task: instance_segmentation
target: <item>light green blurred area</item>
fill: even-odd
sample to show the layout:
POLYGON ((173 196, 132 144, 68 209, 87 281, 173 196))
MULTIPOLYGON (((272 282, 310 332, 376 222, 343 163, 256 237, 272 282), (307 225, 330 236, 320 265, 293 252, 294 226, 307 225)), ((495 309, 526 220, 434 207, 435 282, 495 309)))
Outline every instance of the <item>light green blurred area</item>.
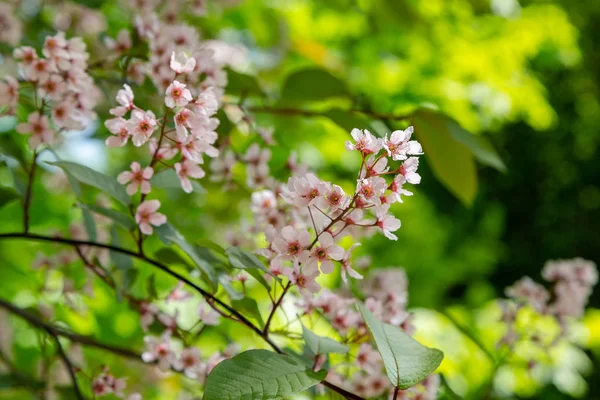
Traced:
MULTIPOLYGON (((226 8, 213 4, 207 17, 182 16, 200 27, 207 38, 219 38, 247 46, 249 61, 245 72, 255 74, 266 89, 275 94, 288 73, 304 67, 319 66, 346 80, 357 102, 341 101, 335 105, 403 115, 424 104, 434 104, 474 134, 487 134, 498 148, 509 170, 506 174, 479 165, 479 194, 471 209, 463 206, 439 184, 426 162, 422 167, 423 184, 393 210, 402 223, 396 243, 379 236, 364 241, 357 255, 371 255, 371 268, 404 267, 409 277, 409 305, 416 310, 417 339, 443 350, 446 356, 440 370, 456 393, 474 398, 482 385, 488 384, 494 365, 475 343, 438 310, 448 313, 479 337, 491 352, 503 333, 497 321, 499 312, 492 299, 503 295, 503 288, 524 274, 537 278, 546 258, 583 256, 599 261, 600 168, 597 162, 600 120, 598 20, 600 11, 597 1, 419 0, 247 0, 226 8)), ((534 374, 519 362, 498 369, 494 385, 498 394, 510 398, 599 398, 600 297, 596 294, 582 325, 573 328, 584 351, 574 346, 559 346, 550 354, 536 354, 541 366, 534 374)), ((256 115, 259 125, 274 125, 276 145, 271 168, 283 181, 282 166, 292 150, 320 176, 351 191, 359 161, 343 148, 349 133, 327 119, 256 115)), ((175 190, 158 195, 171 222, 190 239, 208 238, 225 246, 228 232, 251 218, 248 202, 250 192, 241 188, 224 194, 219 186, 206 181, 206 193, 187 195, 175 190)), ((141 349, 143 335, 136 314, 117 301, 108 288, 97 284, 84 312, 76 314, 60 306, 56 312, 78 332, 93 335, 105 341, 141 349)), ((41 285, 60 285, 60 279, 29 269, 37 251, 52 253, 53 245, 0 243, 1 295, 24 307, 37 303, 41 285)), ((69 188, 59 189, 47 178, 36 184, 32 219, 35 231, 66 230, 69 223, 78 222, 81 217, 69 188)), ((210 328, 200 344, 206 356, 235 340, 245 349, 265 346, 238 325, 226 322, 220 329, 210 328)), ((36 369, 39 361, 38 336, 22 322, 11 318, 18 357, 15 362, 24 369, 36 369)), ((106 151, 100 141, 106 133, 102 127, 83 143, 92 147, 100 169, 114 175, 125 169, 135 150, 106 151)), ((141 388, 137 376, 130 375, 129 386, 146 390, 146 398, 164 399, 190 383, 176 377, 158 380, 154 388, 141 388)), ((106 16, 111 36, 131 21, 114 1, 89 1, 106 16)), ((107 362, 115 374, 126 374, 134 367, 141 376, 155 374, 153 369, 88 350, 97 366, 107 362)), ((20 230, 18 203, 0 209, 2 231, 20 230)), ((133 293, 142 296, 147 293, 143 281, 154 271, 136 262, 141 272, 133 293)), ((251 140, 242 130, 231 131, 233 148, 244 150, 251 140)), ((521 323, 548 333, 557 328, 530 315, 521 323)), ((258 288, 250 288, 264 314, 268 312, 268 296, 258 288)), ((157 283, 162 296, 177 282, 161 276, 157 283)), ((63 150, 70 158, 81 157, 81 146, 63 150)), ((341 284, 337 272, 324 283, 334 288, 341 284)), ((182 319, 193 324, 193 304, 182 319)), ((11 179, 6 169, 0 173, 3 184, 11 179)), ((81 284, 88 279, 82 273, 74 278, 81 284)), ((149 249, 159 241, 150 238, 149 249)), ((125 246, 135 245, 123 237, 125 246)))

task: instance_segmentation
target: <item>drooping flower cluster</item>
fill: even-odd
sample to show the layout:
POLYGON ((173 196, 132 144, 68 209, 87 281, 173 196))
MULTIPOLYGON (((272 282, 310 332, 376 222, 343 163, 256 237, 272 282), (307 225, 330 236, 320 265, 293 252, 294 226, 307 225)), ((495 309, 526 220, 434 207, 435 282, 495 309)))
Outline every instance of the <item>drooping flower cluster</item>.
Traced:
MULTIPOLYGON (((56 133, 62 131, 81 130, 97 117, 94 109, 102 94, 86 71, 89 55, 86 51, 86 46, 82 39, 77 37, 66 39, 64 32, 53 36, 46 36, 41 58, 34 48, 26 46, 16 48, 13 53, 14 58, 18 60, 21 78, 32 86, 39 103, 31 105, 34 110, 28 115, 27 121, 17 125, 17 132, 30 135, 29 144, 33 149, 43 143, 51 144, 57 139, 56 133)), ((18 84, 15 78, 6 77, 4 83, 0 84, 1 105, 8 105, 13 111, 18 99, 18 84)))
POLYGON ((129 400, 141 400, 142 396, 138 393, 134 393, 127 395, 123 392, 127 386, 125 378, 117 378, 110 373, 109 368, 105 366, 102 372, 97 376, 93 380, 91 389, 94 397, 100 397, 112 394, 118 398, 129 400))
POLYGON ((582 317, 586 304, 594 286, 598 280, 598 271, 594 262, 578 258, 568 260, 551 260, 546 263, 542 272, 542 277, 553 285, 550 290, 528 277, 522 278, 512 286, 506 289, 506 295, 514 301, 501 301, 502 313, 502 321, 507 324, 507 331, 499 343, 501 345, 506 345, 512 348, 520 343, 531 343, 545 349, 558 344, 563 339, 568 339, 570 322, 576 321, 582 317), (532 328, 525 331, 518 328, 518 321, 522 315, 528 315, 529 308, 543 318, 553 320, 558 327, 556 334, 550 337, 546 337, 532 328))
MULTIPOLYGON (((358 349, 355 358, 347 362, 335 364, 334 368, 329 372, 328 379, 365 398, 378 398, 386 394, 391 395, 393 388, 386 376, 382 359, 375 346, 362 340, 370 335, 355 305, 355 298, 344 292, 336 293, 324 289, 318 296, 304 295, 298 306, 304 315, 309 315, 314 312, 324 316, 331 326, 342 337, 342 342, 356 345, 358 349)), ((407 278, 403 270, 398 268, 377 269, 362 282, 361 289, 366 299, 364 304, 378 319, 388 324, 398 327, 411 336, 414 331, 411 315, 407 310, 408 292, 407 278)), ((420 384, 399 394, 399 399, 436 399, 439 386, 439 376, 433 375, 420 384)))

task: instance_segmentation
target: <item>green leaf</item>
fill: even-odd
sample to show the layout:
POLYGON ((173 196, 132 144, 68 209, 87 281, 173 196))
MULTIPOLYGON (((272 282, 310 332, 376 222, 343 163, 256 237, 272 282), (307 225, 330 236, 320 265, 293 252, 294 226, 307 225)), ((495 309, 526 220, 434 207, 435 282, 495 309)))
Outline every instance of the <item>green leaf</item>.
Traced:
POLYGON ((113 197, 126 206, 130 203, 130 199, 125 190, 124 186, 118 183, 116 179, 82 165, 76 163, 64 161, 58 161, 56 162, 48 162, 48 163, 59 167, 71 174, 79 181, 85 184, 95 187, 113 197))
POLYGON ((254 299, 246 297, 242 299, 237 300, 233 300, 231 303, 236 310, 241 311, 245 315, 249 316, 255 319, 260 325, 260 327, 264 327, 264 322, 257 303, 254 299))
POLYGON ((96 224, 94 219, 92 215, 89 211, 89 210, 85 208, 81 208, 82 213, 83 217, 84 226, 86 230, 89 240, 94 241, 96 241, 96 224))
POLYGON ((239 300, 244 298, 244 294, 238 291, 232 286, 230 277, 227 273, 220 272, 218 275, 218 281, 222 286, 223 288, 231 298, 233 300, 239 300))
POLYGON ((0 187, 0 208, 13 201, 21 197, 20 196, 16 191, 11 188, 5 187, 0 187))
MULTIPOLYGON (((127 255, 120 252, 110 250, 110 256, 113 263, 118 270, 125 271, 133 269, 133 262, 130 256, 127 255)), ((111 230, 111 245, 119 247, 120 245, 120 240, 116 229, 116 225, 112 225, 111 230)))
POLYGON ((451 126, 446 117, 434 111, 420 108, 414 115, 415 134, 423 146, 425 157, 439 181, 464 204, 468 206, 472 204, 477 192, 477 173, 473 154, 465 145, 455 139, 451 132, 451 126))
POLYGON ((307 346, 315 355, 333 353, 344 354, 349 351, 349 347, 338 342, 330 338, 326 337, 319 336, 314 333, 302 325, 304 339, 307 346))
POLYGON ((249 75, 237 72, 231 69, 227 69, 228 83, 226 89, 226 93, 235 95, 246 96, 264 96, 264 93, 258 82, 254 76, 249 75))
POLYGON ((177 231, 171 224, 166 223, 155 229, 160 239, 167 245, 168 245, 172 242, 178 245, 207 276, 211 283, 217 285, 218 281, 218 277, 215 270, 211 264, 199 256, 194 247, 186 241, 182 234, 177 231))
POLYGON ((78 203, 78 207, 84 208, 111 219, 116 223, 125 228, 129 230, 135 227, 136 223, 132 217, 128 215, 112 209, 108 209, 100 206, 82 203, 78 203))
POLYGON ((282 87, 281 98, 283 102, 290 100, 295 101, 318 100, 322 100, 333 97, 345 97, 349 96, 348 88, 344 82, 327 71, 319 68, 310 68, 294 72, 289 75, 282 87))
POLYGON ((0 135, 0 154, 7 155, 19 161, 22 167, 26 167, 28 163, 25 155, 25 151, 23 147, 16 141, 14 135, 10 134, 5 135, 0 135))
POLYGON ((375 341, 378 350, 382 357, 387 374, 392 384, 396 387, 403 390, 415 385, 423 380, 437 369, 443 358, 443 353, 439 350, 424 346, 398 328, 378 321, 368 309, 362 303, 356 303, 375 341))
POLYGON ((326 116, 343 129, 348 132, 351 132, 353 128, 364 129, 371 129, 371 125, 369 119, 363 115, 346 110, 344 110, 337 108, 333 108, 324 113, 325 117, 326 116))
MULTIPOLYGON (((256 269, 246 269, 246 272, 250 275, 257 281, 269 292, 271 288, 271 287, 264 277, 264 274, 260 271, 256 269)), ((279 280, 279 279, 280 278, 276 277, 275 278, 279 280)))
POLYGON ((147 279, 146 284, 146 288, 147 292, 150 297, 150 298, 154 299, 158 298, 158 295, 156 287, 156 281, 155 274, 153 274, 147 279))
POLYGON ((489 140, 482 136, 473 134, 464 129, 456 120, 444 115, 438 114, 438 118, 445 121, 445 123, 449 131, 453 138, 467 147, 479 162, 485 165, 490 166, 500 171, 505 172, 506 170, 506 166, 489 140))
POLYGON ((230 263, 234 268, 243 269, 248 269, 253 268, 261 270, 266 272, 267 270, 263 263, 253 254, 242 249, 234 246, 227 249, 226 252, 230 263))
POLYGON ((315 372, 290 356, 275 353, 265 350, 249 350, 219 363, 211 372, 207 378, 203 400, 264 400, 279 399, 299 393, 321 382, 328 372, 324 371, 315 372))
MULTIPOLYGON (((156 188, 167 189, 181 189, 181 184, 176 172, 174 169, 168 169, 158 173, 153 176, 150 180, 151 185, 156 188)), ((195 192, 201 193, 205 193, 206 191, 200 183, 192 179, 192 187, 195 192)))
POLYGON ((182 265, 189 271, 194 270, 194 267, 184 258, 177 252, 170 248, 162 248, 158 250, 158 251, 154 253, 155 258, 163 262, 170 264, 178 264, 182 265))

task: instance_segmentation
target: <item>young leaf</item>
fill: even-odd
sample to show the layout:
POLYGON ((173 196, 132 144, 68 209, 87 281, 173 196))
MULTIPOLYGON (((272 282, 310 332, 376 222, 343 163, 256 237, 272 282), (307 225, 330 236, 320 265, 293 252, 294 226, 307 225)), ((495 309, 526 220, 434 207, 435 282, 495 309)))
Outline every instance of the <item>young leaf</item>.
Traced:
POLYGON ((242 299, 237 300, 233 300, 231 303, 236 310, 240 311, 244 314, 254 318, 259 324, 262 328, 264 326, 264 322, 258 307, 256 300, 247 297, 242 299))
POLYGON ((332 97, 344 97, 349 96, 348 88, 344 82, 327 71, 319 68, 310 68, 294 72, 289 75, 283 85, 281 93, 281 98, 283 102, 290 100, 294 101, 315 100, 323 100, 332 97))
POLYGON ((253 268, 258 269, 264 271, 268 271, 264 265, 255 255, 251 253, 234 246, 227 249, 226 252, 230 263, 234 268, 243 269, 248 269, 253 268))
POLYGON ((249 350, 229 359, 223 361, 214 368, 207 378, 203 400, 264 400, 279 399, 299 393, 321 382, 328 373, 324 370, 316 372, 290 356, 275 353, 265 350, 249 350))
POLYGON ((382 357, 387 374, 392 384, 396 387, 403 390, 415 385, 423 380, 437 369, 443 358, 443 353, 439 350, 424 346, 398 328, 378 321, 368 309, 362 303, 356 303, 375 341, 378 350, 382 357))
POLYGON ((250 75, 240 73, 235 71, 231 69, 227 69, 228 85, 227 83, 226 92, 229 94, 245 96, 264 96, 264 93, 257 81, 255 77, 250 75))
POLYGON ((344 354, 349 351, 349 347, 338 342, 330 338, 326 337, 319 336, 314 333, 302 325, 304 339, 307 346, 315 355, 333 353, 344 354))
POLYGON ((182 234, 177 231, 171 224, 167 223, 156 228, 156 231, 162 242, 168 245, 172 242, 178 245, 207 276, 209 278, 210 282, 216 285, 218 281, 218 277, 215 270, 211 264, 199 256, 194 247, 186 241, 182 234))
POLYGON ((10 188, 4 187, 0 187, 0 208, 9 203, 19 198, 20 197, 18 193, 12 189, 10 188))
POLYGON ((116 179, 82 165, 76 163, 64 161, 59 161, 55 162, 48 162, 49 164, 57 166, 61 168, 81 182, 94 187, 108 194, 126 206, 130 203, 130 199, 125 190, 124 186, 118 183, 116 179))
POLYGON ((440 114, 430 110, 420 109, 414 115, 415 134, 423 146, 425 157, 439 181, 465 205, 470 206, 477 193, 477 172, 472 152, 465 145, 456 140, 450 132, 450 128, 445 118, 440 118, 440 114))

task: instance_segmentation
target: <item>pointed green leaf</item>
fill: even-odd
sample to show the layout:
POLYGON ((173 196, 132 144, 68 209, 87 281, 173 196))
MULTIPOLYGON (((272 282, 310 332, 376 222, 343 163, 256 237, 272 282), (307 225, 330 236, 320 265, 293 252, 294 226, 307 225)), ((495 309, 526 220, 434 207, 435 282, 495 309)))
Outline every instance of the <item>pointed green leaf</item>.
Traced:
POLYGON ((289 356, 275 353, 265 350, 249 350, 229 359, 223 361, 214 368, 207 378, 203 400, 264 400, 281 399, 301 392, 321 382, 325 378, 327 371, 313 372, 310 368, 289 356))
POLYGON ((455 139, 451 132, 451 125, 446 117, 432 110, 421 109, 414 113, 415 135, 422 144, 427 162, 431 167, 434 174, 447 189, 465 205, 470 206, 473 202, 477 193, 477 173, 473 155, 467 146, 455 139))
POLYGON ((294 101, 313 100, 323 100, 332 97, 344 97, 349 96, 349 90, 344 82, 327 71, 319 68, 310 68, 294 72, 287 77, 285 82, 282 87, 281 98, 283 102, 290 100, 294 101))
POLYGON ((302 326, 304 339, 307 346, 315 355, 333 353, 344 354, 349 351, 349 347, 338 342, 330 338, 326 337, 318 336, 303 325, 302 326))
POLYGON ((233 307, 237 310, 242 312, 242 314, 247 315, 255 319, 259 323, 260 327, 264 327, 264 322, 257 303, 254 299, 246 297, 238 300, 233 300, 231 303, 233 307))
POLYGON ((263 271, 267 271, 265 266, 255 255, 240 248, 235 246, 227 249, 226 252, 230 263, 234 268, 243 269, 255 268, 263 271))
POLYGON ((201 257, 199 255, 191 244, 187 242, 183 235, 176 230, 171 224, 166 223, 156 228, 156 231, 162 242, 168 245, 172 242, 178 245, 207 276, 211 283, 216 285, 218 282, 218 277, 215 270, 212 265, 201 257))
POLYGON ((83 217, 84 226, 86 230, 89 240, 94 241, 96 241, 96 224, 94 219, 92 215, 89 211, 89 210, 85 208, 81 208, 82 213, 83 217))
POLYGON ((362 303, 356 303, 375 341, 378 350, 382 357, 387 374, 392 384, 396 387, 403 390, 415 385, 423 380, 437 369, 443 358, 443 353, 439 350, 424 346, 398 328, 378 321, 368 309, 362 303))
POLYGON ((130 216, 116 210, 110 209, 95 205, 79 203, 79 207, 84 208, 111 219, 116 223, 129 230, 136 226, 134 219, 130 216))
MULTIPOLYGON (((271 287, 264 277, 264 273, 256 269, 246 269, 246 272, 250 275, 257 281, 268 291, 270 291, 271 287)), ((279 280, 278 276, 275 278, 279 280)))
POLYGON ((231 69, 227 69, 228 83, 226 89, 226 93, 231 94, 245 96, 264 96, 264 93, 255 77, 247 74, 240 73, 231 69))
POLYGON ((235 289, 232 285, 230 276, 228 274, 220 272, 218 275, 218 281, 226 292, 230 296, 232 300, 240 300, 244 298, 244 294, 235 289))
POLYGON ((130 199, 125 190, 124 186, 118 183, 116 179, 87 167, 76 163, 64 161, 59 161, 55 162, 48 162, 48 164, 54 165, 60 167, 79 181, 85 184, 95 187, 116 199, 124 205, 128 205, 130 203, 130 199))

